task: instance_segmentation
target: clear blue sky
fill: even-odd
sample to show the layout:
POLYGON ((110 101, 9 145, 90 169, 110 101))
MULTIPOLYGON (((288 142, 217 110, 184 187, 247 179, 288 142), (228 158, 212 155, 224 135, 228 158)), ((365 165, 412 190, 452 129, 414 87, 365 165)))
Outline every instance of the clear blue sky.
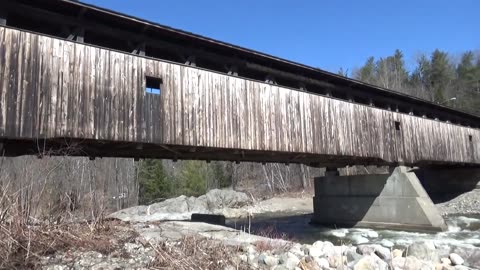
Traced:
POLYGON ((397 1, 383 0, 326 0, 322 1, 252 0, 233 1, 223 0, 178 0, 170 1, 148 0, 84 0, 86 2, 162 24, 238 45, 337 73, 340 67, 351 70, 362 65, 369 56, 381 57, 390 55, 397 48, 403 51, 407 65, 411 67, 420 53, 430 53, 436 48, 447 51, 455 57, 465 50, 479 51, 480 47, 480 0, 401 0, 397 1))

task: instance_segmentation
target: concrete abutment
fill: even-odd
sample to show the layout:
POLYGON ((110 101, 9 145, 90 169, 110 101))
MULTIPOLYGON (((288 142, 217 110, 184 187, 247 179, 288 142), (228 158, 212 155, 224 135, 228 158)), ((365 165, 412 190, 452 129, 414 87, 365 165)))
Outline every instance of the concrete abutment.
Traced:
POLYGON ((312 219, 313 223, 342 227, 349 226, 411 230, 432 231, 442 231, 446 229, 446 224, 422 185, 414 170, 401 166, 394 169, 391 173, 387 174, 340 176, 331 170, 323 177, 315 178, 315 196, 313 200, 314 212, 312 219))

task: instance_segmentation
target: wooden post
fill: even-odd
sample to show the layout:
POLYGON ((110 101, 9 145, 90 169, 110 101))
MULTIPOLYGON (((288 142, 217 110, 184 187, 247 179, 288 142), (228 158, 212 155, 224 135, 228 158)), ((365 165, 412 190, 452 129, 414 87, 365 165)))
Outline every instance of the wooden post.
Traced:
POLYGON ((271 84, 276 84, 275 78, 271 75, 270 74, 266 76, 265 81, 266 83, 271 84))
POLYGON ((76 41, 82 43, 84 42, 85 30, 84 28, 79 28, 76 36, 76 41))
POLYGON ((145 56, 146 46, 145 42, 141 42, 143 43, 138 44, 134 50, 131 52, 134 54, 142 56, 145 56))
POLYGON ((75 40, 75 41, 83 43, 84 41, 85 29, 82 27, 77 27, 67 38, 67 40, 75 40))
POLYGON ((185 63, 187 65, 195 67, 196 65, 196 57, 193 55, 192 55, 188 57, 185 63))
POLYGON ((237 66, 233 65, 229 67, 228 70, 228 75, 237 76, 238 76, 238 70, 237 66))

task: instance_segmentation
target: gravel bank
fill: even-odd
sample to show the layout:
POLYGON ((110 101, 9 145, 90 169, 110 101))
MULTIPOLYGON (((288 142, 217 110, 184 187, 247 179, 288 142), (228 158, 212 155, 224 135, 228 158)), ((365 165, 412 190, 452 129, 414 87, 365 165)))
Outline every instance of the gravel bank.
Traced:
POLYGON ((437 207, 442 215, 475 215, 480 214, 480 189, 475 189, 471 191, 460 195, 448 201, 441 203, 436 204, 437 207))

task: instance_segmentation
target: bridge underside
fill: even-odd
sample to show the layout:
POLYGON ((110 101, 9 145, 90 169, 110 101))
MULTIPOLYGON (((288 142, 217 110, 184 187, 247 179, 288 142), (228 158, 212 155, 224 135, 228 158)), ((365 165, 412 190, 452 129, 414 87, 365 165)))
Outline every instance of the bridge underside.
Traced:
MULTIPOLYGON (((317 154, 286 152, 279 152, 222 148, 205 147, 178 145, 171 145, 148 143, 140 143, 96 140, 90 139, 54 138, 52 139, 21 140, 15 139, 6 139, 0 140, 0 152, 3 156, 12 157, 26 155, 35 155, 39 157, 50 156, 86 156, 92 158, 104 158, 111 157, 143 159, 199 160, 212 161, 216 160, 238 162, 280 163, 291 164, 303 164, 314 167, 330 167, 337 168, 356 165, 397 166, 398 163, 387 162, 379 158, 352 156, 321 155, 317 154)), ((480 167, 476 164, 470 164, 433 161, 418 161, 413 164, 401 163, 405 165, 432 168, 480 167)))

